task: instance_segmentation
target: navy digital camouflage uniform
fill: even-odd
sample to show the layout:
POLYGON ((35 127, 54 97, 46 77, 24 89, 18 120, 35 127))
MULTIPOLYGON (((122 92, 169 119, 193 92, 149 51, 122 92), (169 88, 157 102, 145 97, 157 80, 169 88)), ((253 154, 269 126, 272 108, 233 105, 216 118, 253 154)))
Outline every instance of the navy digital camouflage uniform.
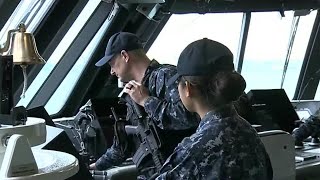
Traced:
POLYGON ((296 143, 301 142, 310 136, 315 136, 319 137, 320 133, 320 123, 319 114, 319 110, 313 115, 312 115, 307 119, 306 119, 304 123, 299 126, 299 128, 294 129, 292 133, 292 135, 295 140, 296 143))
POLYGON ((220 179, 224 180, 228 179, 261 180, 272 179, 272 169, 269 157, 265 149, 263 144, 255 131, 248 122, 239 116, 232 105, 228 105, 215 112, 211 111, 207 113, 200 123, 195 133, 191 136, 186 138, 175 148, 174 152, 167 160, 161 170, 161 174, 157 178, 157 180, 168 179, 181 179, 185 180, 192 179, 204 179, 213 180, 220 179))
MULTIPOLYGON (((177 87, 178 83, 167 86, 167 82, 172 76, 176 74, 176 67, 171 65, 162 65, 153 59, 146 71, 143 79, 142 84, 149 89, 150 97, 146 100, 144 108, 149 118, 153 120, 159 128, 159 129, 165 131, 161 134, 169 134, 173 131, 177 131, 181 130, 182 132, 190 130, 192 132, 188 134, 184 134, 183 137, 164 137, 168 142, 165 149, 163 149, 164 158, 166 159, 173 151, 177 144, 185 137, 190 135, 195 131, 199 121, 197 121, 197 116, 193 113, 188 112, 183 105, 180 99, 177 87)), ((114 140, 112 147, 107 150, 105 154, 96 161, 96 168, 99 170, 104 170, 113 166, 118 165, 125 161, 127 158, 132 156, 139 146, 137 145, 126 152, 122 152, 118 144, 114 140)), ((132 101, 127 101, 127 120, 129 120, 131 125, 138 125, 138 118, 133 109, 132 101)), ((148 166, 148 163, 142 166, 148 166)), ((140 172, 143 170, 138 168, 140 172)), ((148 173, 150 176, 152 173, 148 173)))

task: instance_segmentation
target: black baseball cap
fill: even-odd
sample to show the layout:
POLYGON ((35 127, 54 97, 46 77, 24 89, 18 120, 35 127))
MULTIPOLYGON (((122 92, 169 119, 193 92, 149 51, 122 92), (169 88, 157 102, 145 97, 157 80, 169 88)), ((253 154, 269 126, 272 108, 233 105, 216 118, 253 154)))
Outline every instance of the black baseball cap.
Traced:
POLYGON ((143 48, 142 44, 140 40, 135 34, 127 32, 119 32, 111 36, 108 42, 105 52, 105 56, 96 63, 95 65, 99 67, 104 65, 109 62, 112 58, 123 50, 128 51, 139 49, 141 49, 143 48))
POLYGON ((216 41, 211 40, 207 38, 203 38, 203 39, 195 41, 189 44, 182 52, 179 57, 177 67, 177 74, 170 78, 168 83, 171 84, 175 82, 179 77, 184 76, 204 76, 216 74, 217 72, 224 71, 233 71, 234 69, 233 59, 233 55, 231 51, 224 45, 216 41))

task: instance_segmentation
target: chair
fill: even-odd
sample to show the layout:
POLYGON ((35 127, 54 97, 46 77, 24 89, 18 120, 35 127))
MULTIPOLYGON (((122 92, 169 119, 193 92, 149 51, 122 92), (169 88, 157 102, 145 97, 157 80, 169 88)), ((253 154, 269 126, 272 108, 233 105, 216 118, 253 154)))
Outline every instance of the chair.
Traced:
POLYGON ((284 131, 280 130, 272 130, 270 131, 266 131, 260 132, 258 133, 263 143, 270 158, 271 163, 273 170, 273 179, 276 180, 294 180, 296 175, 295 162, 295 151, 294 140, 292 136, 288 133, 284 131))

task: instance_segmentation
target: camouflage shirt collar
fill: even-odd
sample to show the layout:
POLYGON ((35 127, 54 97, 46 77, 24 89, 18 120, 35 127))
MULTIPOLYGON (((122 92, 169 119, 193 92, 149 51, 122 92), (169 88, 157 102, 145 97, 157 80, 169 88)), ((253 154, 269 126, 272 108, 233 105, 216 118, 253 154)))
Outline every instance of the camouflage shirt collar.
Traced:
POLYGON ((235 115, 237 114, 235 109, 233 105, 232 104, 228 104, 216 110, 212 110, 206 113, 206 114, 200 122, 199 127, 200 128, 206 124, 211 122, 212 121, 219 120, 226 117, 230 117, 235 115))
POLYGON ((159 67, 160 65, 160 63, 154 59, 152 59, 148 67, 145 72, 144 76, 142 80, 142 84, 146 85, 146 83, 147 83, 150 76, 153 70, 159 67))

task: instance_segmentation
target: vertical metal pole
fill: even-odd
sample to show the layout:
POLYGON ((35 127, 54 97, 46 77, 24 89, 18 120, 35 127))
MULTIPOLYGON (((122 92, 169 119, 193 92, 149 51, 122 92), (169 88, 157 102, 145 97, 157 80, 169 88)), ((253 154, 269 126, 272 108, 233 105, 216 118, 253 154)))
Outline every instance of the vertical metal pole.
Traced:
POLYGON ((283 72, 280 88, 282 89, 283 88, 283 84, 285 79, 286 73, 289 63, 292 49, 294 42, 297 29, 299 24, 300 16, 295 16, 292 21, 291 31, 290 35, 289 40, 287 51, 284 67, 283 72))
POLYGON ((242 24, 240 37, 239 41, 239 45, 238 52, 237 56, 235 60, 236 70, 239 73, 241 73, 242 69, 243 61, 247 40, 249 29, 251 17, 251 12, 248 12, 243 14, 242 24))

